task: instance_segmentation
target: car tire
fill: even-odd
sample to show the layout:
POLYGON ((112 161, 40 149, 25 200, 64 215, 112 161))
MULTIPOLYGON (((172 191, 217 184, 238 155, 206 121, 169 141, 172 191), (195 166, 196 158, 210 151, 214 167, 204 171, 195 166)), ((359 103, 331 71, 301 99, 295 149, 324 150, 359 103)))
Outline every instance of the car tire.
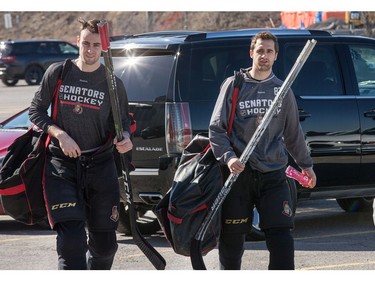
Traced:
POLYGON ((349 212, 372 212, 373 210, 373 205, 374 197, 363 197, 361 198, 348 198, 336 199, 336 200, 338 204, 344 211, 349 212))
POLYGON ((43 70, 38 66, 29 66, 25 72, 25 80, 28 85, 39 85, 42 79, 43 75, 43 70))
POLYGON ((16 79, 10 79, 6 77, 3 77, 2 80, 3 84, 7 86, 15 86, 18 82, 20 80, 16 79))
MULTIPOLYGON (((265 240, 265 236, 263 231, 259 228, 259 214, 256 208, 254 208, 253 212, 254 214, 252 227, 248 234, 246 236, 246 241, 263 241, 265 240)), ((287 178, 289 188, 291 195, 291 200, 292 200, 291 204, 291 208, 294 216, 296 212, 297 204, 297 189, 295 181, 293 179, 287 178)))
MULTIPOLYGON (((152 211, 142 208, 138 208, 137 213, 137 226, 141 234, 146 235, 151 235, 157 233, 161 229, 160 225, 156 217, 152 211)), ((117 232, 130 236, 131 234, 130 220, 129 213, 124 203, 122 202, 120 203, 119 220, 119 224, 117 230, 117 232)))

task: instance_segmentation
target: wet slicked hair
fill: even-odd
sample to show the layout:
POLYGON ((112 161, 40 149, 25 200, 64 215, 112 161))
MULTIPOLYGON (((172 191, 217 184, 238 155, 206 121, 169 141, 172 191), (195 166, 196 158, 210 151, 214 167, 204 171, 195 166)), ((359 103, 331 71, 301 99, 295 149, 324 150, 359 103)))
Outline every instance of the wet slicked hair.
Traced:
POLYGON ((279 51, 279 47, 277 37, 270 32, 268 31, 264 31, 258 33, 253 37, 251 41, 250 48, 252 50, 254 50, 256 42, 259 39, 266 40, 270 40, 274 41, 275 48, 275 52, 278 53, 279 51))
POLYGON ((88 21, 84 20, 86 19, 80 18, 78 20, 81 24, 81 31, 86 29, 92 33, 99 33, 98 30, 98 23, 101 21, 97 19, 90 20, 88 21))

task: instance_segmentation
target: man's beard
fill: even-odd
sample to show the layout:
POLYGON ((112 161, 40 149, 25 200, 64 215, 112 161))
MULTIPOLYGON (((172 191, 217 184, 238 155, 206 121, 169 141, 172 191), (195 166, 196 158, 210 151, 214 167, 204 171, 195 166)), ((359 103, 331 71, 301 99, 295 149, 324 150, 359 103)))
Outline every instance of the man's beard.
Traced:
POLYGON ((87 58, 84 56, 83 55, 82 61, 87 65, 91 65, 89 66, 94 65, 98 62, 98 60, 100 60, 95 57, 91 58, 87 58))
POLYGON ((269 64, 266 65, 262 64, 264 65, 260 65, 257 67, 258 71, 263 72, 269 72, 272 68, 273 67, 269 64))

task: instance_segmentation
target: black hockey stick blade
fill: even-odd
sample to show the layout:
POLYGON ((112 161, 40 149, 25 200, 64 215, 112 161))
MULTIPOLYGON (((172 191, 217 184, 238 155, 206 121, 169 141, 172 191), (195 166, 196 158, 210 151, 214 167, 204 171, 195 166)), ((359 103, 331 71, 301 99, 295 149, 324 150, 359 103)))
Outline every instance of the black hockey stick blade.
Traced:
POLYGON ((149 244, 147 240, 145 240, 143 236, 142 237, 138 231, 135 231, 137 232, 133 235, 133 239, 135 243, 138 247, 144 254, 149 260, 157 270, 164 270, 166 266, 166 262, 162 256, 153 248, 151 244, 149 244))
POLYGON ((126 162, 126 156, 123 154, 121 154, 122 174, 123 175, 122 179, 124 182, 125 190, 127 194, 127 202, 129 213, 130 223, 132 236, 135 243, 157 270, 164 270, 166 266, 166 261, 155 249, 142 235, 137 225, 136 218, 136 214, 131 194, 132 190, 131 188, 131 184, 126 162))
POLYGON ((190 249, 190 257, 192 266, 194 270, 206 270, 205 264, 201 253, 201 241, 194 238, 193 238, 191 242, 190 249))

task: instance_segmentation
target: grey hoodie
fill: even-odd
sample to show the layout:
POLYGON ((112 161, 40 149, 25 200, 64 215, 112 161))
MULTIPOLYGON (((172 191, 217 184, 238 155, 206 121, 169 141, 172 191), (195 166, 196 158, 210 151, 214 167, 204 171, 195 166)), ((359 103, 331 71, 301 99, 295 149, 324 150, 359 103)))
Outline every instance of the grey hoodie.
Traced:
MULTIPOLYGON (((223 82, 211 119, 209 127, 209 137, 214 154, 216 158, 226 164, 232 158, 240 156, 255 131, 266 111, 270 106, 282 83, 273 73, 265 80, 259 81, 252 79, 249 74, 249 69, 241 69, 245 79, 242 87, 239 92, 232 132, 230 136, 226 135, 232 103, 233 84, 234 76, 230 77, 223 82)), ((304 134, 299 122, 299 116, 296 101, 292 90, 289 90, 273 118, 250 157, 249 162, 253 169, 263 172, 269 172, 281 169, 287 165, 288 161, 288 151, 294 159, 299 167, 305 169, 314 166, 305 142, 304 134)))

